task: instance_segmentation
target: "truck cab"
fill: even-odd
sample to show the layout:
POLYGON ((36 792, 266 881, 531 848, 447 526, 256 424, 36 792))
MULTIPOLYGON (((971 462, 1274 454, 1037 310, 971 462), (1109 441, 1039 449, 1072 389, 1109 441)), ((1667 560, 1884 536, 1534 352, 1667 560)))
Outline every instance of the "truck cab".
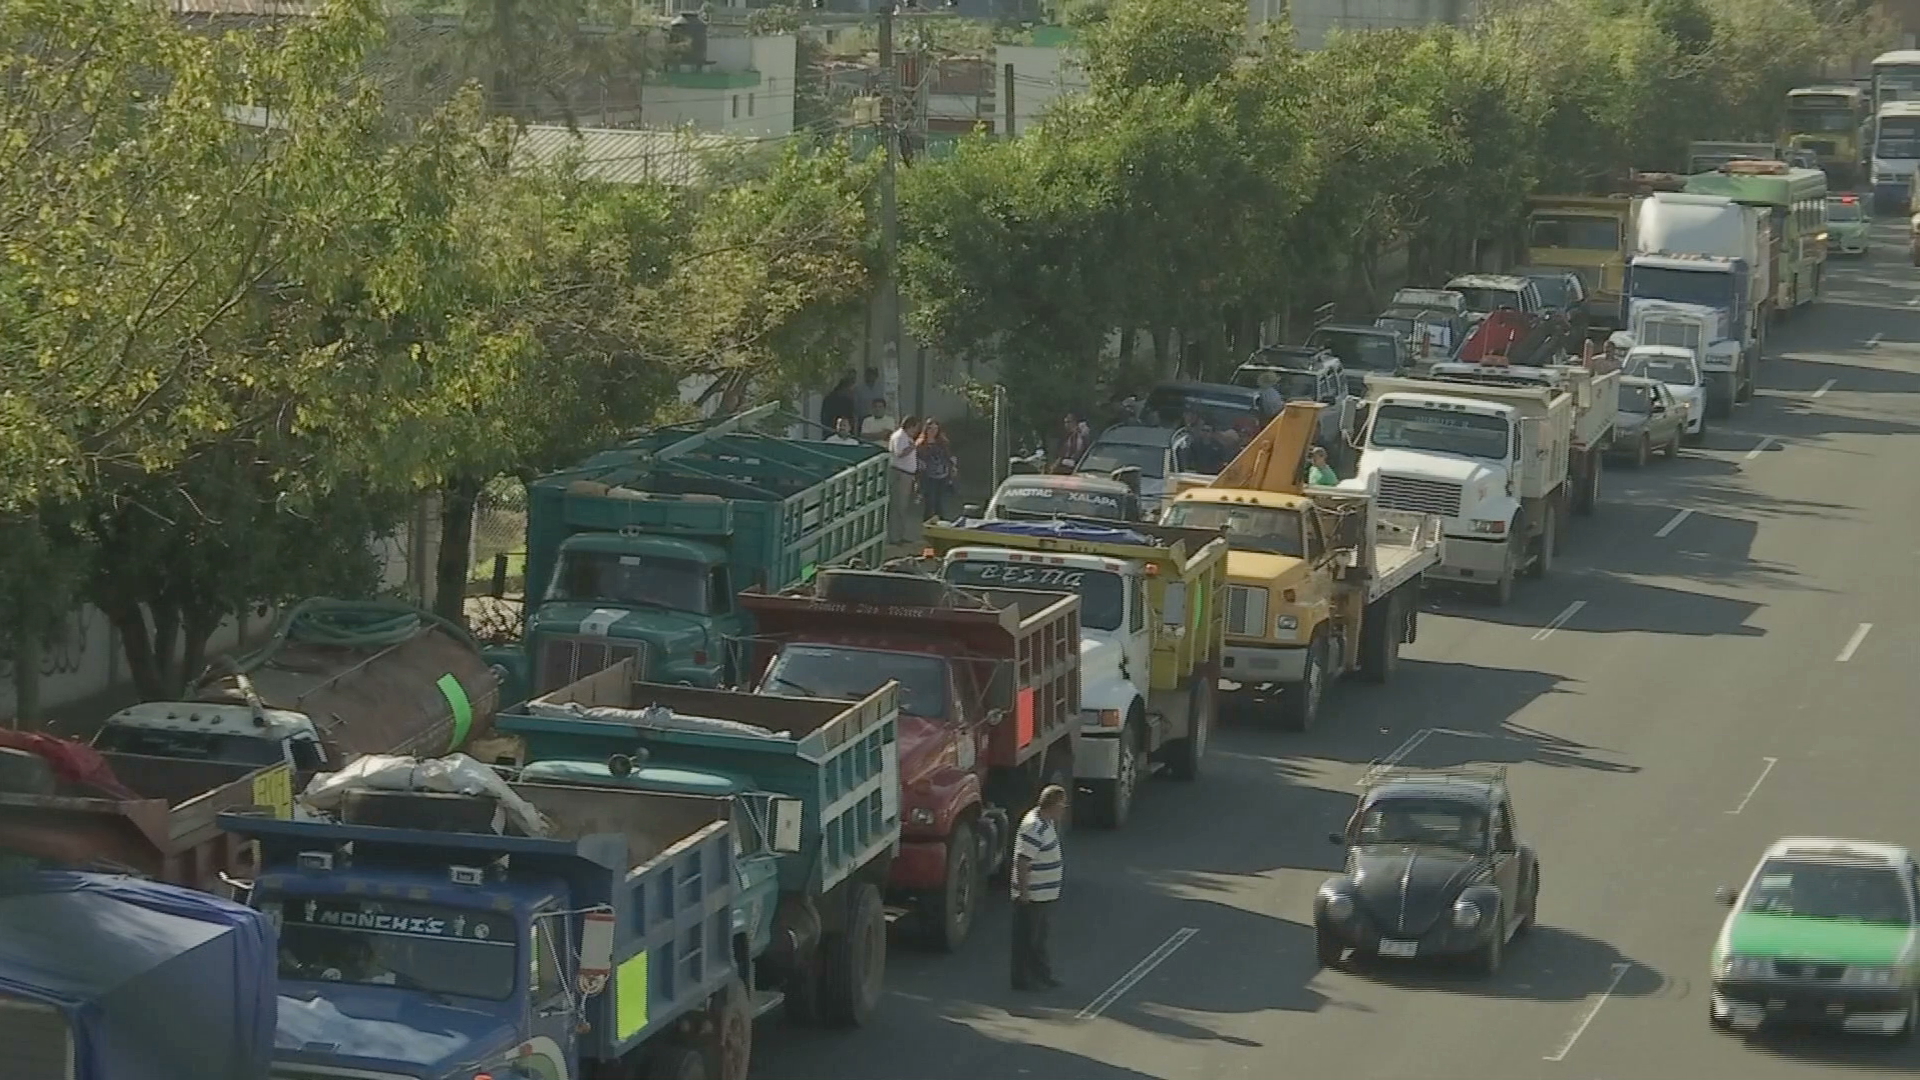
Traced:
POLYGON ((1446 283, 1445 290, 1462 294, 1470 319, 1477 320, 1501 309, 1511 309, 1536 318, 1544 315, 1546 306, 1534 283, 1526 277, 1506 274, 1467 274, 1455 278, 1446 283))
POLYGON ((1391 392, 1375 398, 1355 484, 1372 484, 1384 507, 1436 514, 1444 519, 1447 559, 1435 576, 1471 582, 1493 581, 1508 566, 1507 533, 1520 509, 1518 475, 1530 449, 1517 408, 1508 404, 1445 396, 1437 385, 1434 393, 1391 392))
POLYGON ((305 713, 267 708, 256 711, 243 705, 196 702, 143 702, 112 713, 101 725, 91 743, 95 749, 107 752, 264 766, 283 762, 302 777, 328 768, 329 760, 313 722, 305 713))
POLYGON ((1627 196, 1599 197, 1538 196, 1528 199, 1527 263, 1539 268, 1563 268, 1577 275, 1585 291, 1586 326, 1608 331, 1618 328, 1621 322, 1622 291, 1632 243, 1633 203, 1627 196))
POLYGON ((713 543, 636 532, 578 534, 560 542, 553 576, 543 591, 543 602, 528 618, 527 639, 536 645, 535 686, 543 692, 571 682, 631 657, 661 680, 709 687, 729 682, 725 642, 742 634, 745 625, 733 602, 732 570, 725 551, 713 543))

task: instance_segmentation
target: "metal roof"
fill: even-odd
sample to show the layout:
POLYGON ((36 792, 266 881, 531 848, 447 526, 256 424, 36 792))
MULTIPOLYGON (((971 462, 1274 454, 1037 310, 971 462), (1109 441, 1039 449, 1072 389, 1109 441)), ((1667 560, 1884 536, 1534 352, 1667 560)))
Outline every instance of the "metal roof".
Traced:
POLYGON ((712 155, 752 146, 760 140, 707 132, 672 130, 590 128, 571 129, 561 124, 529 124, 520 132, 514 147, 515 160, 522 165, 550 166, 575 154, 583 177, 614 183, 660 183, 676 186, 691 186, 709 178, 712 155))

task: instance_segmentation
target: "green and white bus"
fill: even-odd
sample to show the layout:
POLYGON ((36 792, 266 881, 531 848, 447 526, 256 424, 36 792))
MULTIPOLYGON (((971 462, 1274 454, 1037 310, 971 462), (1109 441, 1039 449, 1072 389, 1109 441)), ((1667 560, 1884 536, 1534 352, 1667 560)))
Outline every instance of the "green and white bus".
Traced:
POLYGON ((1780 161, 1732 161, 1713 172, 1697 174, 1686 179, 1686 192, 1725 197, 1740 204, 1768 208, 1773 223, 1772 275, 1775 312, 1784 313, 1800 305, 1813 302, 1822 289, 1827 252, 1827 176, 1819 169, 1792 168, 1780 161))

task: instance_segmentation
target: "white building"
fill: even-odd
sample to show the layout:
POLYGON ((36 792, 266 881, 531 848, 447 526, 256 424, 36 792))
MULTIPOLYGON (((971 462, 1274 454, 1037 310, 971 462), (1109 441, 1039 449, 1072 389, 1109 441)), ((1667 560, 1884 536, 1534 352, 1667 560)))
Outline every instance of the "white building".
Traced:
POLYGON ((1299 48, 1317 49, 1323 46, 1329 33, 1335 30, 1373 30, 1420 27, 1437 24, 1463 25, 1472 19, 1477 8, 1477 0, 1249 0, 1249 31, 1259 33, 1265 24, 1290 15, 1299 48))
POLYGON ((791 135, 794 126, 796 39, 793 35, 715 36, 707 38, 705 62, 699 70, 665 70, 648 75, 641 101, 641 125, 655 129, 690 127, 702 132, 771 138, 791 135))

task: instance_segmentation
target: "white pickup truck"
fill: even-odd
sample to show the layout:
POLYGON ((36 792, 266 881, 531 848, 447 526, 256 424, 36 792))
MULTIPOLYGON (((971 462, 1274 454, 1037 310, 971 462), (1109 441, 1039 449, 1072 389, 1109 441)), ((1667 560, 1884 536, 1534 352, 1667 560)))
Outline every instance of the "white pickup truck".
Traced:
POLYGON ((1602 459, 1611 442, 1618 411, 1619 373, 1595 373, 1571 364, 1528 369, 1443 363, 1424 379, 1368 378, 1370 410, 1357 477, 1340 486, 1352 491, 1376 490, 1381 508, 1437 514, 1445 519, 1446 544, 1440 565, 1428 573, 1433 579, 1489 585, 1498 604, 1509 602, 1517 576, 1544 577, 1564 544, 1569 514, 1590 515, 1596 507, 1602 459))

